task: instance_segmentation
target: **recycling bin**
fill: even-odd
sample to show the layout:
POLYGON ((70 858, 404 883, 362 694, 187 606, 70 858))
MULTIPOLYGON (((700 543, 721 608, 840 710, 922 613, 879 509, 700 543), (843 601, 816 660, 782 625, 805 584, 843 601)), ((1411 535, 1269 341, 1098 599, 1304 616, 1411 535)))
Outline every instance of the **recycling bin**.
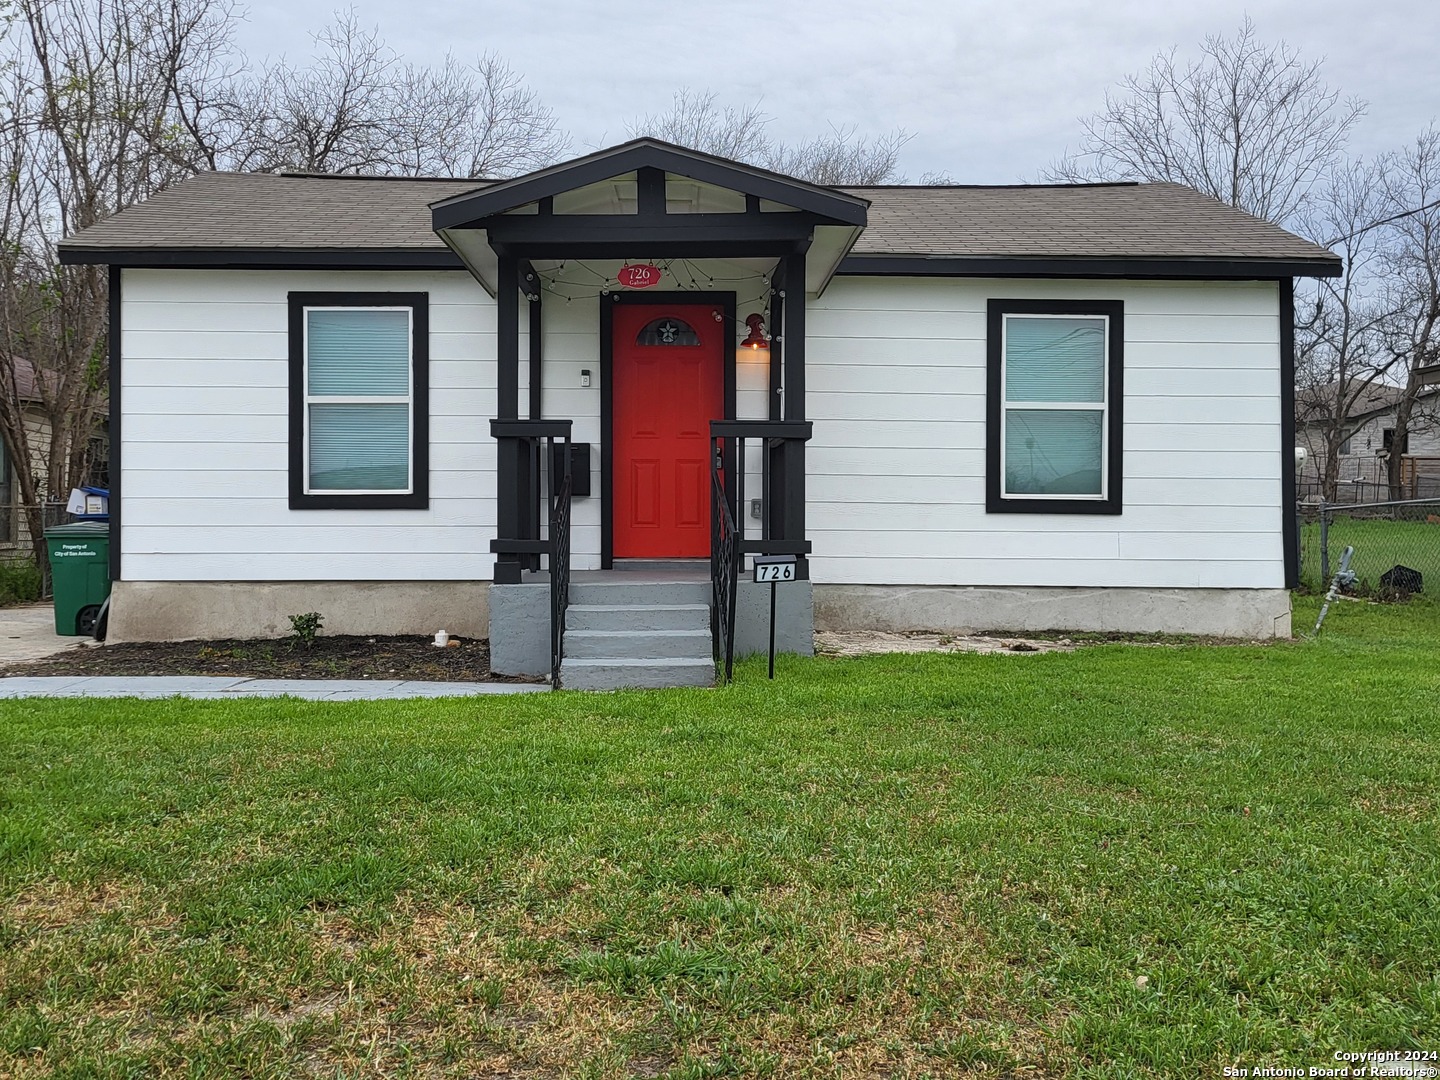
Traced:
POLYGON ((109 570, 109 522, 83 521, 46 529, 45 534, 53 584, 55 628, 58 636, 92 636, 101 607, 109 596, 111 585, 109 570))

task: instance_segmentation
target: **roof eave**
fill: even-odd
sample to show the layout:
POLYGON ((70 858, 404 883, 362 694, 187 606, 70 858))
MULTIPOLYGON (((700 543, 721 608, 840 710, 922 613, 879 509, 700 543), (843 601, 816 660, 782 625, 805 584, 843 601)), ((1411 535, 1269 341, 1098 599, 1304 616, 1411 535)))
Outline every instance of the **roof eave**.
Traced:
POLYGON ((439 246, 366 248, 312 247, 295 248, 145 247, 105 247, 97 245, 68 245, 62 241, 57 252, 61 265, 107 265, 131 268, 256 269, 272 270, 281 269, 452 270, 464 269, 465 265, 455 253, 439 246))
POLYGON ((1224 256, 1184 258, 1116 256, 959 256, 862 253, 850 255, 839 264, 838 275, 851 276, 995 277, 1056 277, 1225 280, 1265 280, 1300 277, 1335 277, 1344 272, 1339 258, 1313 257, 1281 258, 1224 256))

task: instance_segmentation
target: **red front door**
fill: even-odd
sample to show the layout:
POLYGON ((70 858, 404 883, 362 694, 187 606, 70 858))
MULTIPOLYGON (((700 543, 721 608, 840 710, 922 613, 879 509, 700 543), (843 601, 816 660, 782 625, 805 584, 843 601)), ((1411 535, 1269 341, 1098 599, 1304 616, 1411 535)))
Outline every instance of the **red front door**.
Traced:
POLYGON ((719 305, 689 302, 670 304, 616 304, 612 320, 613 554, 616 558, 700 558, 709 554, 709 422, 724 417, 723 351, 726 335, 719 305))

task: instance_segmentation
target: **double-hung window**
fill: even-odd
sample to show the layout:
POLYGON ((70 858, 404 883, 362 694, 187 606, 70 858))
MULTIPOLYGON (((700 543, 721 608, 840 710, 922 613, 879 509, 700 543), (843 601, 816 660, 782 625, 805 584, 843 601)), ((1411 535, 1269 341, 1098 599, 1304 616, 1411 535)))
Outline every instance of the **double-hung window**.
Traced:
POLYGON ((1121 513, 1123 370, 1123 304, 1111 301, 991 300, 988 309, 987 510, 992 513, 1015 512, 1116 514, 1121 513))
POLYGON ((290 504, 292 509, 362 508, 424 508, 428 502, 428 295, 407 293, 291 293, 290 299, 290 504))

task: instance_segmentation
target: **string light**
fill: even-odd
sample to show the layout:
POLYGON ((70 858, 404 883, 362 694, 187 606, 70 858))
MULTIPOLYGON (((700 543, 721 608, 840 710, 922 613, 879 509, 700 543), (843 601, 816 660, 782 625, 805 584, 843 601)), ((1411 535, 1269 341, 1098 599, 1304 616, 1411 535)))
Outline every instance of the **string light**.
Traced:
MULTIPOLYGON (((572 263, 563 259, 552 271, 537 271, 542 291, 563 299, 568 306, 576 300, 597 299, 623 293, 643 296, 643 291, 627 289, 616 277, 602 273, 583 261, 572 263), (578 280, 566 274, 567 269, 588 275, 590 280, 578 280)), ((672 283, 675 291, 700 293, 714 289, 717 284, 754 283, 758 275, 718 276, 703 269, 687 258, 659 260, 656 264, 672 283)), ((737 327, 741 326, 740 309, 750 309, 759 303, 767 325, 770 319, 772 290, 770 276, 761 272, 759 276, 760 293, 748 299, 737 301, 737 315, 729 320, 737 327)))

